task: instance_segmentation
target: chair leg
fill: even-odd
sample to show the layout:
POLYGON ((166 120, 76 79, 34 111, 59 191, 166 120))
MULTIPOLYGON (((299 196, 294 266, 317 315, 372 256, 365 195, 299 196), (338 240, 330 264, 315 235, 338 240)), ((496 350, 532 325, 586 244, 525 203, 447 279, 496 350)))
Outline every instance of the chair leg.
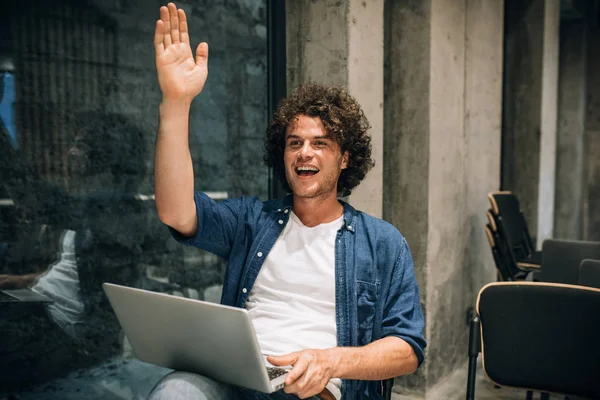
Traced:
POLYGON ((549 400, 550 398, 550 397, 549 393, 542 392, 540 396, 540 400, 549 400))
POLYGON ((383 393, 382 393, 385 400, 391 400, 392 392, 392 388, 394 383, 394 379, 393 378, 389 379, 388 379, 383 382, 382 381, 383 389, 383 393))
POLYGON ((466 396, 466 400, 475 400, 475 387, 477 363, 477 357, 479 352, 480 328, 479 319, 476 315, 471 321, 470 325, 468 354, 469 358, 468 367, 468 375, 466 396))
POLYGON ((533 400, 533 391, 527 391, 526 394, 526 400, 533 400))
POLYGON ((468 378, 467 387, 466 400, 474 400, 476 373, 476 366, 477 358, 470 356, 468 366, 468 378))

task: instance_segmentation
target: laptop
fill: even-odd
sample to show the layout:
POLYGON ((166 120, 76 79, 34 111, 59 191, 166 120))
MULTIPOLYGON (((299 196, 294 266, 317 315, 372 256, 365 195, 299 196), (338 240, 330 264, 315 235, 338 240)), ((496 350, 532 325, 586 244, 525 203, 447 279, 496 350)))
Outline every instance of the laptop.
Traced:
POLYGON ((29 289, 13 289, 9 290, 7 289, 5 290, 0 290, 0 303, 49 303, 53 302, 51 299, 41 294, 35 292, 29 289))
POLYGON ((267 366, 260 349, 252 323, 247 310, 208 302, 107 283, 103 283, 103 288, 133 350, 136 357, 145 362, 181 371, 197 373, 219 381, 267 393, 273 392, 282 388, 287 374, 287 369, 267 366))

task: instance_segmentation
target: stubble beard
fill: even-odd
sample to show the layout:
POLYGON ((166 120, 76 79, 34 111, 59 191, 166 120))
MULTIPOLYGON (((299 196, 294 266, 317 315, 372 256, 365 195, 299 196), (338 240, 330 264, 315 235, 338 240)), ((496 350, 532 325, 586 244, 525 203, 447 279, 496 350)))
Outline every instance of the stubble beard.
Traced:
MULTIPOLYGON (((337 185, 341 171, 340 169, 325 176, 321 180, 311 184, 312 186, 306 187, 301 183, 294 179, 290 178, 290 173, 295 178, 295 172, 291 170, 291 172, 286 169, 286 179, 292 191, 293 195, 302 198, 307 198, 305 199, 323 197, 331 193, 332 191, 335 192, 337 198, 337 185)), ((320 174, 324 172, 319 172, 320 174)))

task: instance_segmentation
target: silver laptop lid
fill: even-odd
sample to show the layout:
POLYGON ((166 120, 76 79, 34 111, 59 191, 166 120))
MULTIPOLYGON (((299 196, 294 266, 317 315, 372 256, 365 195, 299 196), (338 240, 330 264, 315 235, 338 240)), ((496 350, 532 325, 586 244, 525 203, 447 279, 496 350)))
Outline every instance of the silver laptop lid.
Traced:
POLYGON ((177 370, 197 373, 224 382, 268 393, 273 392, 251 321, 246 310, 207 302, 106 283, 103 287, 119 321, 137 357, 146 362, 177 370))

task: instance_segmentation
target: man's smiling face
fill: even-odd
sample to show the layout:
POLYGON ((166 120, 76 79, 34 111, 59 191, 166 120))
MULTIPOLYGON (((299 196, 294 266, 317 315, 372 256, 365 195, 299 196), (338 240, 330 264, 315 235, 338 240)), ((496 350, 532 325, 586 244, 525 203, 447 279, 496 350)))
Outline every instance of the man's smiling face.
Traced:
POLYGON ((328 135, 320 119, 303 115, 298 115, 297 119, 287 127, 284 160, 287 181, 295 196, 306 198, 327 197, 333 192, 337 197, 337 183, 342 170, 347 167, 348 153, 341 154, 341 149, 337 141, 328 135))

